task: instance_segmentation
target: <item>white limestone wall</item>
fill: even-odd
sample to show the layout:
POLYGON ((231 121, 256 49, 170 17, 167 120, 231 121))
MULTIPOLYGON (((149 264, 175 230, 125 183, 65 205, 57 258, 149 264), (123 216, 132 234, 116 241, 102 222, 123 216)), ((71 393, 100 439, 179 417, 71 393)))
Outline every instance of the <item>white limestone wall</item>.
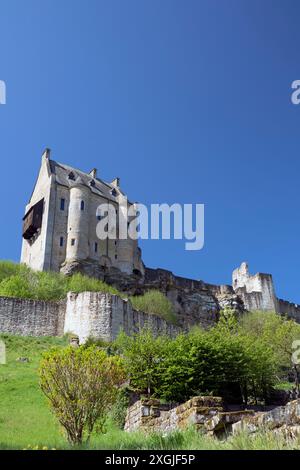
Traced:
POLYGON ((55 189, 55 201, 53 205, 53 213, 54 217, 53 222, 53 228, 51 240, 52 241, 51 260, 51 270, 58 272, 62 264, 66 258, 67 239, 68 229, 68 222, 69 200, 70 194, 69 189, 63 186, 57 185, 55 189), (61 201, 63 198, 65 202, 63 211, 61 208, 61 201), (60 246, 60 240, 62 236, 63 242, 63 246, 60 246))
POLYGON ((65 333, 72 333, 78 336, 81 344, 89 338, 101 339, 109 342, 116 338, 121 330, 128 334, 140 331, 143 327, 148 326, 155 334, 164 333, 174 335, 178 333, 179 329, 174 326, 169 324, 158 316, 144 313, 133 310, 130 302, 115 295, 93 292, 86 292, 78 294, 69 293, 67 300, 64 330, 65 333))
POLYGON ((66 259, 67 261, 74 260, 83 260, 89 258, 89 200, 90 190, 82 185, 75 185, 70 190, 70 199, 68 215, 67 238, 66 259), (84 203, 84 210, 81 209, 81 204, 84 203), (72 244, 72 240, 75 240, 74 244, 72 244))
POLYGON ((57 302, 50 302, 3 297, 0 297, 0 332, 26 336, 63 336, 64 321, 66 305, 65 301, 57 302))
POLYGON ((35 239, 33 243, 27 240, 23 239, 22 243, 21 262, 26 264, 36 270, 42 270, 49 269, 50 256, 51 250, 51 229, 51 215, 54 202, 53 182, 49 166, 48 155, 46 151, 42 157, 42 161, 37 181, 29 202, 25 209, 25 213, 27 213, 29 209, 43 198, 44 198, 44 208, 41 231, 35 239))
POLYGON ((248 264, 243 262, 240 267, 234 270, 232 276, 232 285, 234 290, 242 296, 247 310, 252 310, 254 305, 257 306, 256 310, 267 310, 278 311, 278 304, 275 292, 272 276, 269 274, 265 274, 259 273, 252 275, 249 273, 248 264))

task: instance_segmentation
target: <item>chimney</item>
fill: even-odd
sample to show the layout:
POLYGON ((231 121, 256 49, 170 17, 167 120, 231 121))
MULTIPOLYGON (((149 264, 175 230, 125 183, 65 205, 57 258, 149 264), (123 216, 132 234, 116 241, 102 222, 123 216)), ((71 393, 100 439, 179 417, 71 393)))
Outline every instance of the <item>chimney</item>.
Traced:
POLYGON ((98 177, 97 176, 97 170, 98 169, 94 168, 88 173, 94 178, 98 177))
POLYGON ((117 188, 121 187, 120 186, 120 178, 118 177, 114 179, 111 183, 111 185, 117 188))
POLYGON ((43 160, 44 158, 46 159, 50 159, 50 155, 51 151, 49 148, 46 148, 43 153, 42 156, 43 160))

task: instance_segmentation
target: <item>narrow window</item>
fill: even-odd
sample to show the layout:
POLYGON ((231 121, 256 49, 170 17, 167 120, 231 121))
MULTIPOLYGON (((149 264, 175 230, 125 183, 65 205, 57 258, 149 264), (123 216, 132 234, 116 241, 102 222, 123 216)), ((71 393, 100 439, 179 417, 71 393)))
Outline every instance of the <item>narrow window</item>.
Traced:
POLYGON ((75 239, 71 239, 71 245, 74 246, 75 244, 75 239))
POLYGON ((81 211, 84 211, 85 207, 85 205, 84 201, 81 201, 81 211))
POLYGON ((66 199, 62 198, 60 200, 60 210, 64 211, 65 207, 65 200, 66 199))
POLYGON ((116 255, 118 254, 115 254, 115 258, 116 260, 118 256, 116 255))
POLYGON ((97 220, 100 221, 101 221, 102 217, 101 215, 97 215, 97 220))
POLYGON ((64 242, 64 238, 62 237, 60 237, 60 247, 63 247, 64 242))
POLYGON ((94 247, 95 253, 99 252, 98 251, 98 244, 96 241, 94 247))

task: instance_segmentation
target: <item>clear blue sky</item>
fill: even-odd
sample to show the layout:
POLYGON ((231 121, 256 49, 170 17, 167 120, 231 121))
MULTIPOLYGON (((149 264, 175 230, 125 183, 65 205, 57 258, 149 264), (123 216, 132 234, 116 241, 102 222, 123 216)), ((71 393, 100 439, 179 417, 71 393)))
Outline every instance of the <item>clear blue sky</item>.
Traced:
POLYGON ((49 145, 54 159, 88 170, 96 165, 102 178, 109 180, 120 175, 122 186, 131 199, 146 203, 204 203, 206 207, 205 248, 198 252, 187 252, 182 241, 144 241, 142 245, 145 264, 167 268, 179 274, 215 283, 230 283, 232 270, 244 260, 248 261, 252 271, 272 272, 279 297, 300 302, 299 281, 300 251, 299 184, 300 162, 300 106, 290 104, 291 82, 300 78, 300 5, 299 1, 255 0, 1 0, 0 55, 0 79, 7 83, 7 104, 0 107, 1 209, 0 258, 19 259, 21 244, 21 219, 38 171, 42 150, 49 145))

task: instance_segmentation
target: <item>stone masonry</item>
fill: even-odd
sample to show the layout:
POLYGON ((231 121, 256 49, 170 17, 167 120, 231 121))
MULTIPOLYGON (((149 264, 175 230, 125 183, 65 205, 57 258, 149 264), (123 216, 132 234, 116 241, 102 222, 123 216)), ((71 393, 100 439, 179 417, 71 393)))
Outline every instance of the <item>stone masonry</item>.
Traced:
POLYGON ((79 294, 69 293, 66 301, 56 302, 48 302, 32 300, 0 297, 0 332, 26 336, 61 336, 66 333, 72 333, 78 336, 81 344, 89 338, 101 339, 107 341, 115 339, 121 330, 129 334, 137 332, 147 325, 156 334, 167 334, 173 336, 178 333, 180 329, 168 323, 156 315, 147 314, 133 309, 130 302, 115 295, 100 293, 84 292, 79 294))
POLYGON ((222 398, 209 396, 197 396, 184 403, 179 405, 173 404, 161 404, 159 400, 153 399, 145 399, 135 402, 132 406, 128 408, 125 423, 125 432, 141 431, 150 434, 155 432, 159 432, 165 435, 176 430, 183 430, 193 426, 198 430, 213 435, 221 435, 231 430, 233 423, 240 421, 243 417, 254 416, 254 411, 250 410, 228 411, 224 411, 222 398))

